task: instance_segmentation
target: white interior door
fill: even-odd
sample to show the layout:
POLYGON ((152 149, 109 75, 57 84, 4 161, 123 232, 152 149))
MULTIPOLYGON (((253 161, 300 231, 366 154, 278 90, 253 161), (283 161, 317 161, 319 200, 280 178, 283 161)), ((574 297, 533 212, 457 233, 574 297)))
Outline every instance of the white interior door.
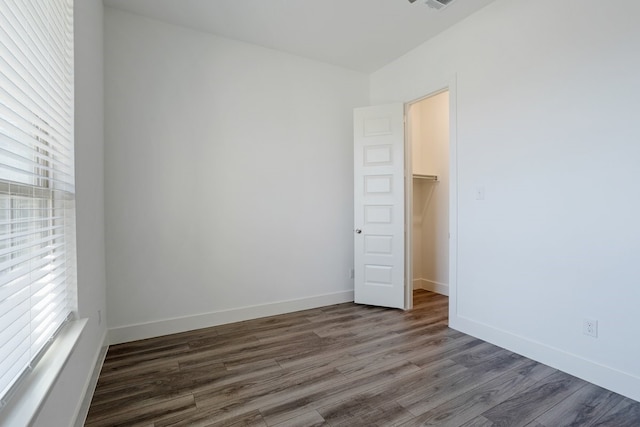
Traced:
POLYGON ((404 104, 384 105, 354 109, 354 229, 355 293, 354 298, 356 303, 397 308, 404 308, 405 298, 405 242, 404 223, 405 219, 404 184, 404 104))

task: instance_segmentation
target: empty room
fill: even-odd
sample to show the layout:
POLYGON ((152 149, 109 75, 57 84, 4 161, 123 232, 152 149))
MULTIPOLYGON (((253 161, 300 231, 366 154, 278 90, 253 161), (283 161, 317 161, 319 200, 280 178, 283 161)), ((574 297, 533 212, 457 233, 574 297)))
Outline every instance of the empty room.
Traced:
POLYGON ((613 5, 593 0, 331 0, 320 2, 281 0, 0 0, 0 425, 48 427, 85 426, 528 426, 640 426, 640 166, 640 26, 640 2, 623 0, 613 5))

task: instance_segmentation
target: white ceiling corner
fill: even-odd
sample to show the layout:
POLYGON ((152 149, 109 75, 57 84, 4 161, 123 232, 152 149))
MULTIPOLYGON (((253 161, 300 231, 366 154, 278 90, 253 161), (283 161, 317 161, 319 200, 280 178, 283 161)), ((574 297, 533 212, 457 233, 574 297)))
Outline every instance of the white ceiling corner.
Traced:
POLYGON ((489 4, 494 0, 457 0, 445 9, 437 11, 428 7, 420 0, 412 4, 407 0, 324 0, 320 1, 298 0, 104 0, 106 6, 117 8, 166 22, 282 51, 366 73, 373 72, 489 4))

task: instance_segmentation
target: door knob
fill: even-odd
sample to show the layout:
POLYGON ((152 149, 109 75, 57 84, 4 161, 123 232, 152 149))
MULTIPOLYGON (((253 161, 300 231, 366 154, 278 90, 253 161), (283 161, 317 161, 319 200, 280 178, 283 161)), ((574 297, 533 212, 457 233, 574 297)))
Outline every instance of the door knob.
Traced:
POLYGON ((361 234, 362 232, 362 230, 361 229, 357 229, 354 231, 358 234, 361 234))

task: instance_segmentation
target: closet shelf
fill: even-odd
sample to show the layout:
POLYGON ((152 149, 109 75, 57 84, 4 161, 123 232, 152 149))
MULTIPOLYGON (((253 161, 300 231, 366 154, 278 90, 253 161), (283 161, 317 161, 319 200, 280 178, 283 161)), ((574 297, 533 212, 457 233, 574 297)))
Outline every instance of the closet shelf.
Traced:
POLYGON ((420 179, 428 180, 433 181, 438 181, 438 176, 436 175, 429 175, 417 174, 413 174, 413 178, 420 179))

